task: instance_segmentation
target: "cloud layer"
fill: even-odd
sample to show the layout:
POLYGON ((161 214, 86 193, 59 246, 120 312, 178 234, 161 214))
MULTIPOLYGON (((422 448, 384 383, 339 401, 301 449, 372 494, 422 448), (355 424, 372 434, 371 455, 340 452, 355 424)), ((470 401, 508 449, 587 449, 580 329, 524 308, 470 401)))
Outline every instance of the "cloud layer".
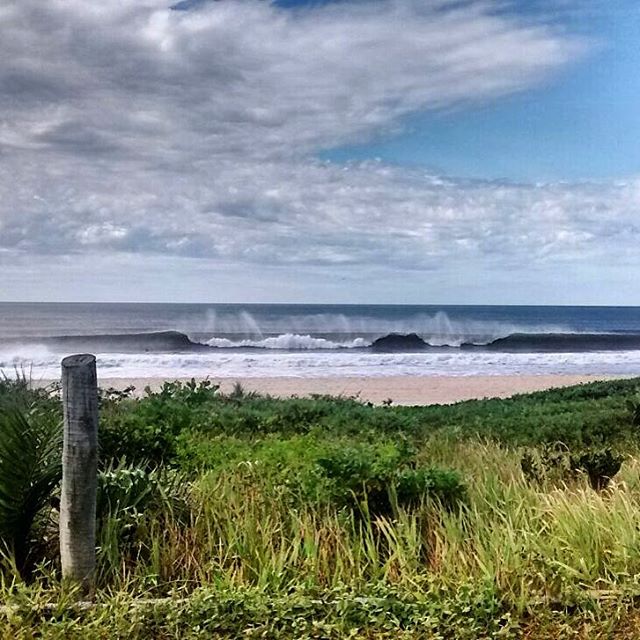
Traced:
POLYGON ((0 7, 0 262, 25 257, 83 254, 157 256, 214 261, 226 265, 286 265, 349 268, 386 265, 392 270, 450 270, 460 262, 515 268, 540 263, 573 261, 605 255, 616 244, 616 260, 635 262, 640 183, 521 185, 447 178, 372 162, 340 167, 313 159, 319 150, 394 131, 406 115, 419 111, 465 106, 526 89, 544 81, 584 53, 586 44, 541 21, 529 21, 506 12, 492 1, 464 2, 403 0, 331 4, 293 11, 255 0, 204 3, 188 11, 174 11, 161 1, 19 0, 0 7))

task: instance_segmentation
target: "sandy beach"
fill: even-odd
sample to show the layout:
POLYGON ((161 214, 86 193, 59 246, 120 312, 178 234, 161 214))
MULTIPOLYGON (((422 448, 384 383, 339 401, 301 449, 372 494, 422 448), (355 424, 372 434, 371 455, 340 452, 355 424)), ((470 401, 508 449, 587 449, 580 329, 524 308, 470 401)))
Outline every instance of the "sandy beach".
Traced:
MULTIPOLYGON (((518 376, 420 376, 359 377, 296 378, 290 377, 232 378, 219 379, 211 378, 212 382, 220 385, 223 392, 229 392, 237 381, 247 390, 279 397, 304 396, 314 394, 325 394, 352 397, 378 404, 389 399, 396 405, 420 405, 453 403, 465 400, 498 397, 507 397, 517 394, 602 380, 608 376, 552 375, 524 375, 518 376)), ((101 378, 100 385, 104 388, 112 387, 119 389, 132 385, 140 392, 147 386, 158 390, 164 380, 156 378, 101 378)))

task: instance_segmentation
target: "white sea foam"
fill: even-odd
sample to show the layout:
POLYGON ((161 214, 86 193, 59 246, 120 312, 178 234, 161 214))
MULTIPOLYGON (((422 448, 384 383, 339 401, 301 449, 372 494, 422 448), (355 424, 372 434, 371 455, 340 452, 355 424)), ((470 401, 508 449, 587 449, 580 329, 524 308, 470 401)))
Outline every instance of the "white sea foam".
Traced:
MULTIPOLYGON (((450 376, 539 374, 632 375, 640 372, 640 351, 569 353, 491 353, 483 352, 393 353, 385 354, 355 351, 308 351, 286 352, 269 350, 246 352, 221 350, 207 353, 151 354, 97 354, 99 375, 103 377, 160 377, 165 378, 188 377, 273 377, 282 376, 305 377, 346 376, 376 377, 397 375, 450 376)), ((0 369, 10 374, 15 367, 31 370, 34 379, 55 378, 59 376, 61 355, 42 351, 21 353, 10 356, 0 353, 0 369)))
POLYGON ((299 351, 300 350, 330 350, 350 348, 359 348, 368 346, 370 343, 362 338, 356 338, 352 340, 341 342, 336 342, 323 338, 313 337, 309 335, 303 335, 288 333, 280 335, 256 340, 247 339, 235 341, 226 338, 213 338, 206 341, 207 345, 219 348, 257 348, 277 350, 299 351))
POLYGON ((55 358, 54 354, 44 345, 36 344, 15 344, 8 347, 4 347, 0 349, 0 370, 12 369, 16 367, 20 368, 25 366, 29 366, 30 363, 45 363, 55 358))

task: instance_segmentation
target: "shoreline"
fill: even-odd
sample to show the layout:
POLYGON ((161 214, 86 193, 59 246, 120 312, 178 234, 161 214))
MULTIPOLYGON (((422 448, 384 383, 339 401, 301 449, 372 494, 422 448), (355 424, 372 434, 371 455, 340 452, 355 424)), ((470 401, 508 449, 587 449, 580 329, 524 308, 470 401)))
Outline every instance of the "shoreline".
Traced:
MULTIPOLYGON (((214 384, 219 384, 222 392, 229 393, 237 382, 248 392, 252 391, 281 398, 310 396, 314 394, 353 397, 366 402, 380 404, 390 399, 396 405, 450 404, 467 400, 489 398, 505 398, 514 395, 604 380, 627 378, 632 376, 598 375, 561 375, 496 375, 466 376, 400 376, 378 377, 320 377, 316 378, 286 377, 253 377, 209 378, 214 384)), ((157 391, 164 382, 176 380, 186 381, 192 378, 105 378, 99 378, 99 387, 121 389, 134 385, 137 394, 142 394, 147 385, 157 391)))

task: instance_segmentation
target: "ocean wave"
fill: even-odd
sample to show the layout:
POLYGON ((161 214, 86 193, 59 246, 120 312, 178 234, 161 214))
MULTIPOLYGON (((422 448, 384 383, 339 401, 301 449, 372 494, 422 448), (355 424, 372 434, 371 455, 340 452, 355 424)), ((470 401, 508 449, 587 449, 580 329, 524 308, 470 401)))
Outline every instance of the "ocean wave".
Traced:
POLYGON ((512 352, 527 352, 531 353, 544 352, 569 353, 593 351, 609 351, 640 350, 640 334, 627 334, 615 333, 611 334, 579 333, 516 333, 486 342, 463 342, 453 345, 433 344, 414 333, 410 334, 392 334, 379 338, 372 343, 372 349, 378 351, 406 351, 415 350, 440 349, 446 346, 459 348, 463 350, 482 350, 512 352))
MULTIPOLYGON (((640 349, 640 334, 631 333, 516 333, 503 338, 499 338, 484 346, 492 350, 505 351, 538 352, 575 352, 598 351, 613 351, 636 350, 640 349)), ((484 345, 465 345, 476 347, 484 345)))
POLYGON ((424 336, 414 333, 403 334, 393 333, 370 339, 360 336, 339 339, 292 333, 256 338, 207 337, 195 339, 175 330, 152 333, 46 337, 17 342, 5 341, 2 346, 5 352, 8 345, 11 351, 31 351, 35 348, 47 349, 56 353, 63 353, 87 351, 98 353, 175 353, 204 352, 213 350, 298 351, 372 351, 377 352, 460 351, 477 350, 497 352, 549 352, 568 353, 572 352, 640 350, 640 333, 514 333, 498 338, 469 337, 446 340, 442 337, 424 336))
POLYGON ((287 333, 281 335, 254 340, 246 339, 238 341, 233 341, 227 338, 213 338, 206 341, 206 345, 217 348, 253 348, 291 351, 304 350, 330 350, 364 348, 371 344, 364 339, 358 338, 342 342, 336 342, 325 338, 287 333))
POLYGON ((162 331, 160 332, 112 334, 51 336, 4 340, 4 348, 11 346, 15 349, 26 349, 28 344, 36 345, 41 348, 46 348, 56 352, 82 351, 135 353, 146 352, 170 352, 200 350, 206 349, 206 346, 193 341, 185 334, 177 331, 162 331))

